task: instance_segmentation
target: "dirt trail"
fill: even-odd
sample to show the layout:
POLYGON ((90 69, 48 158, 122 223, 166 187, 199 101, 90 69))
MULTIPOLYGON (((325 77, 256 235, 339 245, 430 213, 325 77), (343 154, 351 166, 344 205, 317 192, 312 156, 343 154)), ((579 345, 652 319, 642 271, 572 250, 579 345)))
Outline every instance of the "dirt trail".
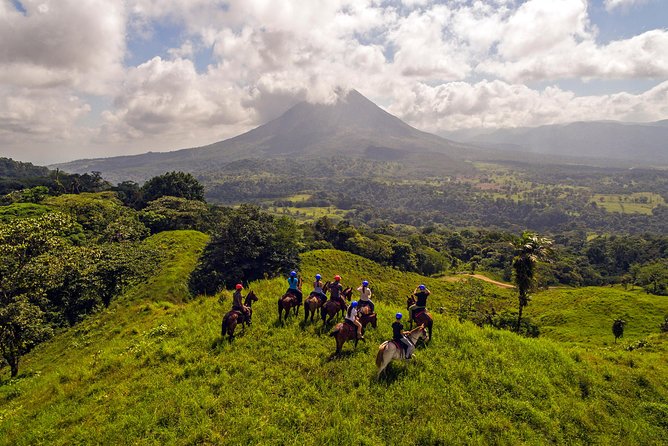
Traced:
POLYGON ((470 277, 484 281, 495 285, 499 287, 508 289, 515 288, 514 285, 494 280, 482 275, 478 274, 458 274, 454 276, 445 277, 444 280, 451 281, 457 281, 459 277, 470 277))

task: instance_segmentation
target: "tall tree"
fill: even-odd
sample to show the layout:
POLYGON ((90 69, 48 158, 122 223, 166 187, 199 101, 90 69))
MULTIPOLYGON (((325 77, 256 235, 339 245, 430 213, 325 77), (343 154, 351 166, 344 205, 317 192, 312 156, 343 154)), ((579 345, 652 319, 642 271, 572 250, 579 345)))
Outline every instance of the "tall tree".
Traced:
POLYGON ((169 196, 193 200, 204 201, 204 188, 192 174, 188 173, 173 171, 175 172, 169 172, 159 176, 153 177, 144 184, 141 189, 143 196, 144 204, 164 196, 169 196))
POLYGON ((535 275, 537 261, 549 258, 552 253, 551 245, 552 241, 533 232, 525 231, 518 240, 514 243, 515 253, 512 264, 514 271, 514 280, 518 290, 519 308, 516 330, 519 334, 522 315, 524 307, 527 306, 530 299, 529 293, 534 289, 536 281, 535 275))
POLYGON ((228 220, 222 223, 205 249, 199 264, 190 277, 190 290, 195 294, 201 293, 214 294, 224 287, 233 287, 236 283, 260 279, 266 276, 273 277, 297 268, 299 261, 299 252, 301 245, 301 235, 294 221, 284 217, 277 217, 261 211, 257 206, 244 205, 230 211, 228 220))
POLYGON ((49 337, 52 333, 52 329, 45 323, 42 310, 37 306, 31 303, 25 298, 19 298, 0 305, 0 352, 4 360, 9 364, 12 378, 18 375, 20 357, 30 351, 35 345, 49 337))

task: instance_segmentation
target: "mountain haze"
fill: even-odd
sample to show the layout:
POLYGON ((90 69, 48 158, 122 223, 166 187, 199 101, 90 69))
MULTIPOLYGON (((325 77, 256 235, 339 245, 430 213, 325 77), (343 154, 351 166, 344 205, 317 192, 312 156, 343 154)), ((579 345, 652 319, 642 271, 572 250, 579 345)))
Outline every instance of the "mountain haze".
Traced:
POLYGON ((668 165, 668 120, 648 123, 629 123, 612 121, 575 122, 567 124, 507 129, 500 129, 493 131, 469 130, 444 134, 453 139, 504 152, 509 151, 556 156, 562 156, 604 160, 630 161, 643 165, 668 165))
POLYGON ((441 137, 415 129, 398 118, 386 112, 355 90, 351 90, 334 104, 314 104, 303 102, 296 105, 274 120, 241 135, 203 147, 160 153, 152 152, 140 155, 76 161, 57 165, 61 169, 72 172, 100 171, 107 179, 118 180, 130 179, 141 181, 169 170, 180 170, 197 173, 212 172, 233 162, 246 159, 303 159, 326 158, 337 156, 385 161, 398 161, 420 164, 436 165, 449 172, 465 170, 470 168, 463 160, 478 150, 474 147, 450 141, 441 137))

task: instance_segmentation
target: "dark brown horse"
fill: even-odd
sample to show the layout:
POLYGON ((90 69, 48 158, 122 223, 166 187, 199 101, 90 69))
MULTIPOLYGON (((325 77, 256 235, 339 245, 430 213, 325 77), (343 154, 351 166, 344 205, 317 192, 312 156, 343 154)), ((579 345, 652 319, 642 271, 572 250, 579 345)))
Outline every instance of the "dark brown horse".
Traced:
POLYGON ((367 325, 370 324, 375 330, 377 327, 377 317, 376 313, 371 311, 371 306, 363 306, 358 312, 360 322, 362 326, 362 333, 364 333, 367 325))
POLYGON ((292 293, 288 292, 281 297, 278 301, 278 311, 279 321, 283 320, 282 319, 282 314, 284 310, 285 314, 286 320, 290 313, 290 310, 293 309, 294 315, 298 315, 299 307, 298 298, 292 293))
POLYGON ((338 323, 330 334, 330 336, 335 338, 336 342, 336 355, 340 354, 344 343, 349 340, 354 340, 354 345, 356 349, 359 340, 357 336, 357 327, 352 324, 348 322, 344 321, 345 322, 338 323))
MULTIPOLYGON (((312 323, 317 310, 322 307, 323 303, 321 299, 316 295, 312 293, 309 297, 304 300, 304 322, 308 321, 309 315, 312 323)), ((329 281, 324 284, 323 291, 326 295, 330 283, 329 281)))
MULTIPOLYGON (((329 300, 322 306, 321 311, 321 318, 324 324, 327 325, 332 322, 332 321, 337 314, 340 313, 342 317, 345 316, 346 306, 341 304, 340 302, 331 300, 331 295, 329 300)), ((347 301, 351 301, 352 292, 352 288, 349 287, 340 293, 343 299, 344 297, 347 301)))
MULTIPOLYGON (((414 319, 417 325, 423 325, 428 330, 429 340, 433 339, 433 318, 431 314, 425 309, 419 309, 414 312, 414 319)), ((407 309, 416 303, 415 297, 411 295, 407 299, 407 309)), ((413 323, 413 318, 410 318, 410 329, 412 329, 413 323)), ((410 309, 409 311, 409 317, 410 315, 410 309)))
POLYGON ((251 290, 247 295, 244 301, 244 305, 249 308, 249 314, 248 321, 246 318, 239 310, 231 310, 225 314, 222 321, 221 336, 223 338, 226 333, 229 337, 229 340, 232 341, 236 327, 240 322, 242 325, 242 332, 245 331, 245 326, 251 323, 252 311, 252 303, 257 301, 258 299, 254 292, 251 290))

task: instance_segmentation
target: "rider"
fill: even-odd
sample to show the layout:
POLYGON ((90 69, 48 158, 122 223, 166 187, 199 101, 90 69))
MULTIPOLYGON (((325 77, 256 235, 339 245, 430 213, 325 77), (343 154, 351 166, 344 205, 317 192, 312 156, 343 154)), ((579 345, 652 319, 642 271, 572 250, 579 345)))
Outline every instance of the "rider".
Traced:
POLYGON ((240 283, 235 286, 236 290, 233 295, 232 310, 235 311, 241 312, 244 317, 249 324, 251 320, 250 315, 250 311, 248 307, 244 305, 242 301, 243 297, 241 293, 243 287, 240 283))
POLYGON ((412 295, 416 297, 416 303, 409 307, 410 320, 414 321, 414 316, 415 312, 421 309, 426 309, 427 297, 431 294, 424 284, 421 284, 414 290, 412 295))
POLYGON ((372 314, 374 312, 375 306, 371 298, 372 293, 368 286, 370 282, 364 280, 361 287, 358 287, 356 290, 361 292, 359 303, 360 309, 364 306, 370 306, 372 314))
POLYGON ((330 295, 330 300, 336 302, 340 305, 342 309, 346 308, 345 302, 341 296, 342 290, 343 292, 343 287, 340 283, 341 277, 338 275, 334 275, 334 282, 329 285, 330 295))
POLYGON ((301 305, 303 296, 300 287, 300 281, 297 275, 296 271, 291 271, 290 276, 288 280, 289 287, 286 293, 293 294, 297 299, 298 304, 301 305))
POLYGON ((361 323, 357 319, 357 312, 358 303, 357 301, 353 301, 348 309, 346 314, 345 319, 357 327, 357 339, 364 339, 362 332, 362 327, 361 323))
POLYGON ((316 296, 320 299, 322 304, 324 304, 327 299, 327 297, 323 289, 323 283, 321 279, 321 275, 320 274, 316 274, 314 283, 313 284, 314 289, 311 295, 315 295, 316 296))
POLYGON ((400 321, 402 317, 402 313, 396 313, 396 321, 392 324, 393 334, 393 340, 399 342, 403 346, 405 354, 405 359, 411 359, 414 346, 406 336, 410 332, 403 331, 403 325, 400 321))

